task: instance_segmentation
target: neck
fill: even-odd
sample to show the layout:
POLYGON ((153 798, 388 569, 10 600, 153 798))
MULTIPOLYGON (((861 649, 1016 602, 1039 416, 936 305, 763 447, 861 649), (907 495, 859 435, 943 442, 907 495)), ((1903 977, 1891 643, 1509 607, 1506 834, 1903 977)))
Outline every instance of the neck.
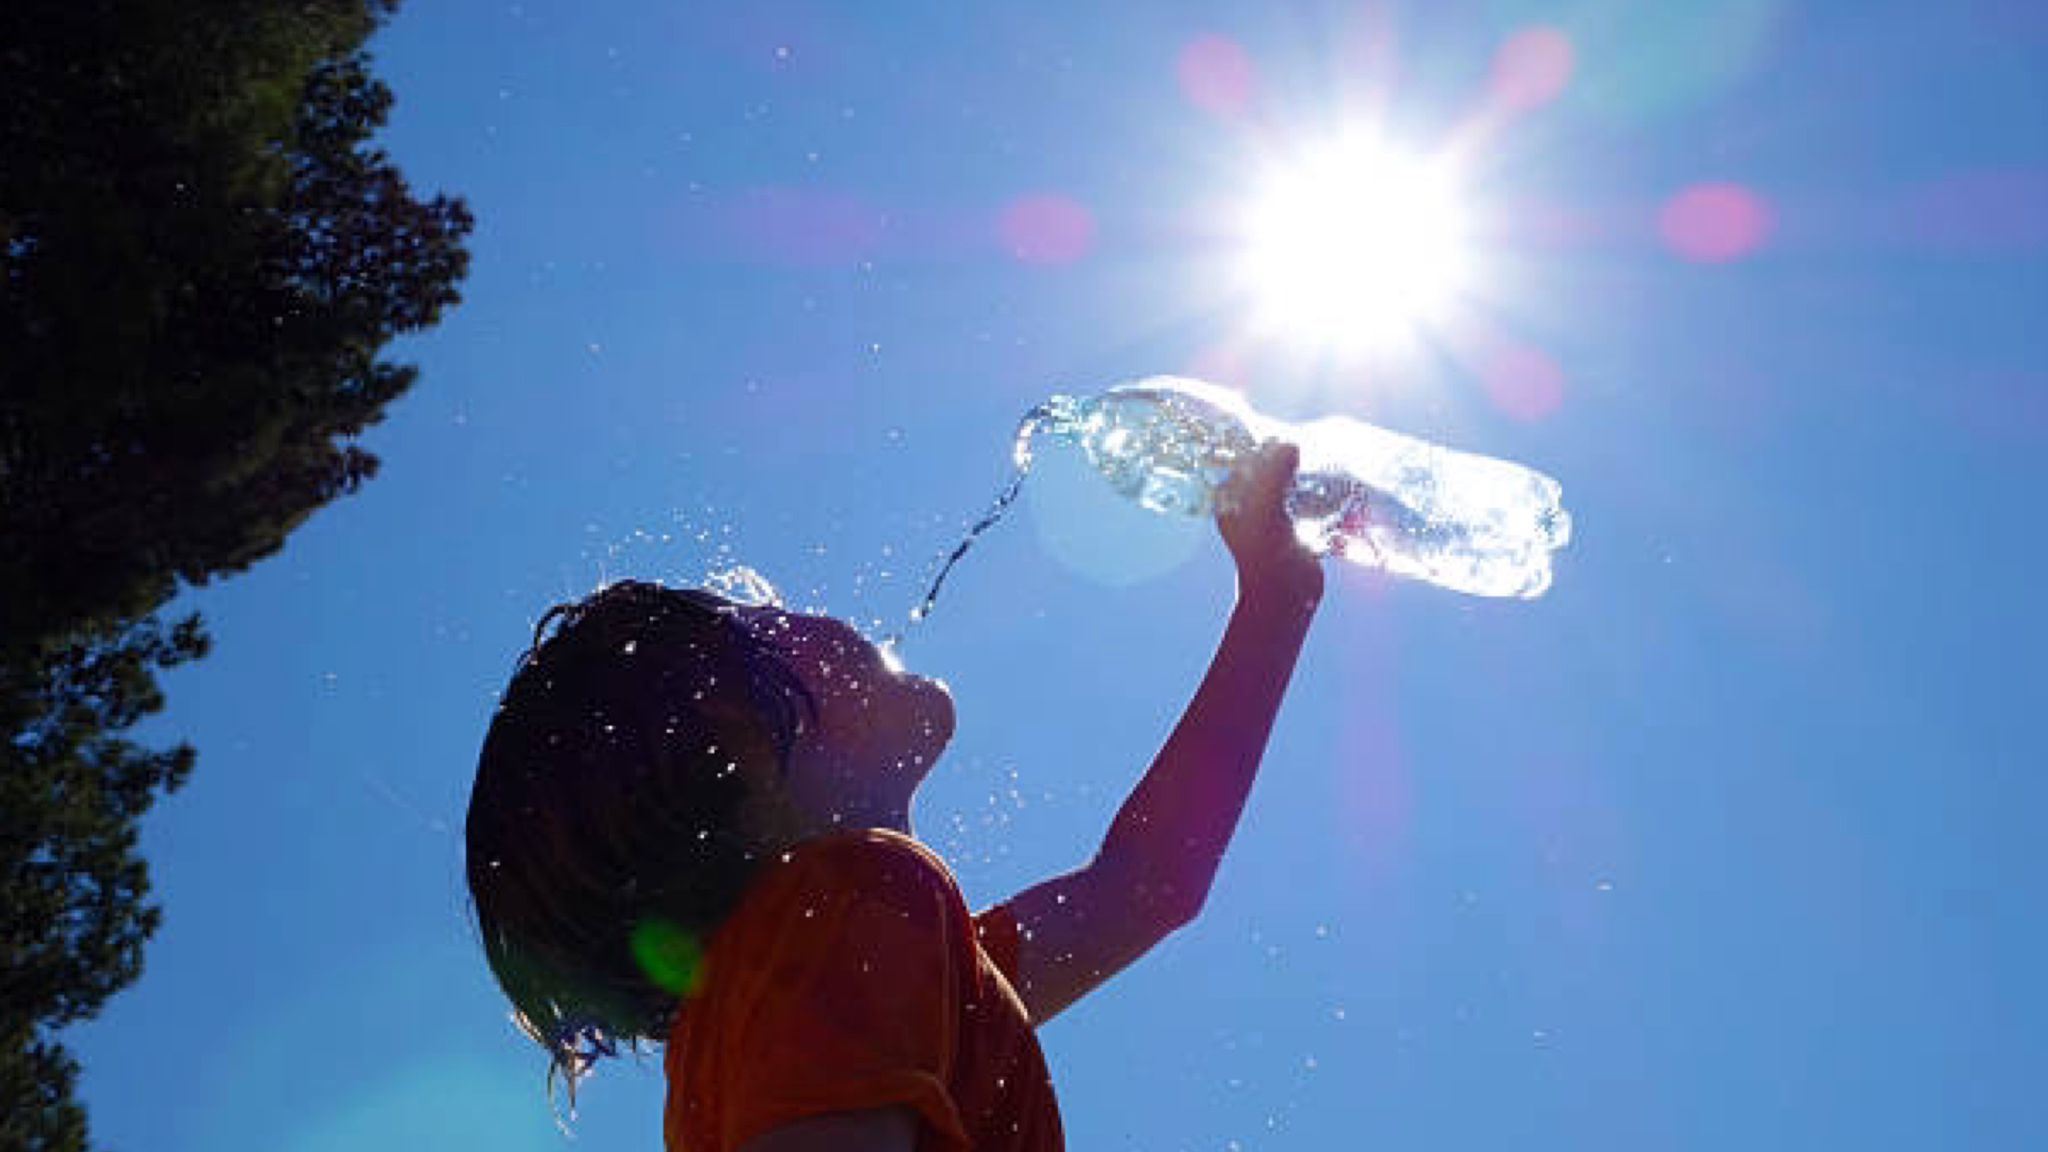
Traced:
POLYGON ((848 811, 803 821, 800 838, 807 839, 862 828, 878 828, 906 835, 912 834, 907 811, 878 808, 870 810, 848 811))

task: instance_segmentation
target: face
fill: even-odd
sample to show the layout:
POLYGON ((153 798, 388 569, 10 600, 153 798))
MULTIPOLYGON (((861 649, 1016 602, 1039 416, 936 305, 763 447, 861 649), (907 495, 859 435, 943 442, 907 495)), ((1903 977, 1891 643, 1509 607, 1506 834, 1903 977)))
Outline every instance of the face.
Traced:
POLYGON ((812 833, 844 826, 880 826, 907 832, 910 798, 952 736, 955 712, 944 684, 894 668, 879 649, 842 621, 830 617, 792 614, 775 607, 743 609, 750 630, 784 657, 790 669, 810 693, 816 706, 791 752, 782 789, 812 833))

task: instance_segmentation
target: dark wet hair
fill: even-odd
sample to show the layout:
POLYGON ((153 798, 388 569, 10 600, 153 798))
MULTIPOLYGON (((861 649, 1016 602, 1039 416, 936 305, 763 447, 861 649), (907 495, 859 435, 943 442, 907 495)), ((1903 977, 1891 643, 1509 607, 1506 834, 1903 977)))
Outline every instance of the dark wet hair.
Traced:
POLYGON ((564 1075, 573 1107, 576 1083, 600 1057, 665 1038, 679 1003, 694 986, 703 945, 731 910, 762 861, 761 830, 744 826, 757 774, 740 771, 742 757, 772 755, 784 771, 793 741, 814 716, 814 702, 774 648, 749 630, 742 605, 710 592, 623 581, 544 614, 488 727, 470 800, 466 826, 467 878, 486 958, 522 1029, 550 1053, 549 1085, 564 1075))

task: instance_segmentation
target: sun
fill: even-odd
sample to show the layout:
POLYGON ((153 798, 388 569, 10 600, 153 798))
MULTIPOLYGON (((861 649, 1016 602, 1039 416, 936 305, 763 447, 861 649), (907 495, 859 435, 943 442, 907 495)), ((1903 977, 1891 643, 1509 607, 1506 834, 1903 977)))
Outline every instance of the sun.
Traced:
POLYGON ((1239 289, 1251 300, 1255 332, 1321 353, 1370 352, 1438 323, 1469 286, 1472 272, 1466 217, 1454 175, 1447 165, 1400 153, 1375 139, 1351 136, 1274 164, 1248 203, 1241 222, 1242 246, 1238 267, 1239 289))

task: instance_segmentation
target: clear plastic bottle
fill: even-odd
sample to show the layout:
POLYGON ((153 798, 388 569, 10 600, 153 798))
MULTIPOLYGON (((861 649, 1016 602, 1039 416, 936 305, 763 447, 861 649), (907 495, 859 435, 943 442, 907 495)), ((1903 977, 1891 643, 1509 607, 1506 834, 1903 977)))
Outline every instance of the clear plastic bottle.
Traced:
POLYGON ((1084 398, 1057 396, 1027 416, 1015 446, 1019 472, 1028 468, 1036 435, 1079 445, 1093 465, 1119 491, 1152 510, 1201 516, 1212 509, 1217 489, 1237 461, 1271 438, 1291 442, 1301 450, 1297 479, 1287 502, 1298 536, 1311 550, 1474 595, 1531 598, 1541 595, 1551 583, 1551 553, 1569 543, 1570 518, 1561 505, 1561 486, 1548 476, 1507 461, 1451 450, 1344 416, 1293 425, 1262 416, 1235 392, 1184 377, 1154 376, 1084 398))

